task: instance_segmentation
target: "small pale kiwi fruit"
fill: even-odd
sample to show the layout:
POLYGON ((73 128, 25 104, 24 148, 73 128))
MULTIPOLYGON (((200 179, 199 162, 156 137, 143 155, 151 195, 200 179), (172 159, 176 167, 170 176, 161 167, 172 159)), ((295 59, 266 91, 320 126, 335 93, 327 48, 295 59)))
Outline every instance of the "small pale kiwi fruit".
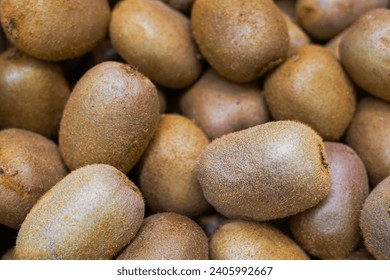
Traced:
POLYGON ((294 241, 277 229, 272 226, 265 223, 260 223, 236 220, 230 220, 221 225, 213 234, 210 240, 210 258, 214 260, 306 260, 310 258, 307 255, 294 241))
POLYGON ((205 148, 198 160, 197 169, 197 177, 207 200, 221 214, 229 218, 239 218, 260 221, 265 221, 288 216, 296 214, 316 205, 329 194, 331 180, 322 138, 309 127, 301 123, 289 121, 278 121, 259 125, 252 128, 229 134, 215 140, 205 148))
POLYGON ((290 220, 291 229, 296 241, 308 252, 313 255, 322 259, 344 259, 355 250, 359 243, 361 234, 359 224, 360 213, 364 202, 369 193, 369 186, 367 173, 363 163, 355 151, 342 143, 325 142, 325 149, 327 156, 331 173, 331 181, 332 183, 329 195, 316 206, 294 216, 290 220))
POLYGON ((57 145, 50 140, 38 134, 29 131, 18 129, 6 129, 0 131, 0 223, 15 229, 19 229, 29 211, 42 195, 52 187, 66 175, 67 171, 62 161, 57 145))
POLYGON ((144 215, 144 202, 140 191, 123 173, 111 166, 98 164, 83 167, 71 173, 58 183, 39 200, 29 213, 18 234, 15 253, 17 259, 111 259, 123 249, 132 239, 136 234, 142 223, 144 215))
POLYGON ((192 217, 197 216, 208 210, 210 206, 204 197, 202 190, 197 180, 195 171, 196 161, 198 157, 209 142, 207 137, 201 129, 188 119, 179 115, 167 114, 169 115, 161 115, 158 127, 140 162, 140 169, 139 184, 147 204, 153 212, 174 212, 192 217))
POLYGON ((119 260, 203 260, 208 259, 208 251, 209 247, 207 238, 201 227, 188 217, 174 213, 161 213, 152 215, 145 219, 138 233, 131 243, 123 251, 118 257, 119 260))
POLYGON ((377 185, 370 193, 363 206, 360 219, 360 225, 363 235, 366 248, 376 259, 386 260, 390 260, 390 176, 389 176, 377 185))
POLYGON ((111 165, 126 173, 134 166, 146 148, 157 126, 159 118, 159 102, 156 89, 149 79, 130 66, 116 62, 103 62, 89 70, 80 80, 75 87, 65 107, 60 126, 59 139, 59 145, 61 153, 67 166, 72 170, 89 164, 100 163, 111 165))

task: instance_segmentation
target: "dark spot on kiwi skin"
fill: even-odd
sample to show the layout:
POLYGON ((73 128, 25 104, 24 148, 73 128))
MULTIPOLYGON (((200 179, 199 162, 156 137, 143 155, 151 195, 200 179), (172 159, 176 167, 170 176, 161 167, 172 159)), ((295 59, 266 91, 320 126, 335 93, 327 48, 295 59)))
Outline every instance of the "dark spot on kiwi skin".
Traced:
POLYGON ((15 49, 9 53, 5 58, 7 60, 11 60, 16 59, 20 57, 22 53, 17 49, 15 49))
POLYGON ((0 169, 0 175, 4 175, 5 173, 5 172, 1 167, 0 169))
POLYGON ((323 147, 319 144, 318 146, 320 154, 321 160, 321 162, 324 168, 329 172, 329 165, 326 159, 325 158, 324 151, 323 147))
POLYGON ((11 34, 16 27, 16 23, 14 18, 10 17, 9 16, 8 21, 6 25, 6 31, 11 34))

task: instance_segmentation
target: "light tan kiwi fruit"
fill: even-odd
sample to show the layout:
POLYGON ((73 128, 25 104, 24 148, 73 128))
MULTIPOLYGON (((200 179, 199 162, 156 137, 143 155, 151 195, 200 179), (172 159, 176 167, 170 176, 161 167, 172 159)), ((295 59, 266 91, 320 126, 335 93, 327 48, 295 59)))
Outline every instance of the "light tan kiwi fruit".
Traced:
POLYGON ((272 226, 265 223, 260 223, 236 220, 230 220, 221 225, 212 235, 210 241, 210 259, 217 260, 308 260, 309 258, 305 252, 291 239, 280 231, 272 226))
POLYGON ((390 70, 390 65, 386 62, 389 56, 390 38, 390 10, 386 9, 377 9, 369 12, 364 15, 352 25, 348 33, 342 39, 340 45, 340 58, 343 65, 353 81, 367 92, 390 103, 390 80, 388 77, 390 70))
POLYGON ((369 97, 365 97, 359 102, 357 110, 346 136, 346 144, 353 148, 359 155, 366 166, 372 188, 378 184, 384 179, 390 175, 390 104, 375 98, 369 97))
POLYGON ((12 247, 4 253, 1 257, 1 260, 16 260, 15 255, 15 247, 12 247))
POLYGON ((159 102, 156 89, 150 80, 130 66, 116 62, 104 62, 90 69, 77 83, 65 107, 63 117, 60 124, 59 143, 60 150, 66 164, 71 170, 90 164, 97 163, 109 164, 126 173, 134 166, 146 148, 157 126, 159 117, 159 102))
POLYGON ((134 0, 132 1, 123 1, 118 3, 113 11, 110 26, 110 36, 112 44, 125 61, 134 66, 141 72, 147 76, 154 82, 162 86, 170 88, 182 88, 190 85, 200 76, 202 68, 199 55, 191 35, 190 21, 187 17, 165 4, 159 1, 149 0, 134 0))
POLYGON ((296 53, 271 74, 266 80, 264 86, 264 92, 266 101, 271 114, 275 120, 296 120, 307 124, 315 130, 326 140, 332 141, 339 140, 350 123, 356 108, 356 96, 354 88, 336 58, 327 50, 321 46, 309 45, 298 49, 296 53))
POLYGON ((30 55, 44 60, 59 61, 78 57, 92 50, 106 35, 110 17, 110 9, 107 0, 61 0, 53 1, 27 0, 2 0, 0 3, 0 17, 2 26, 7 36, 16 47, 30 55))
POLYGON ((241 84, 229 81, 218 74, 215 70, 210 69, 190 88, 185 92, 180 101, 180 108, 183 114, 197 123, 211 139, 217 138, 228 133, 237 131, 267 122, 270 118, 260 86, 256 83, 241 84))
POLYGON ((363 0, 297 0, 296 8, 300 23, 310 34, 318 39, 328 40, 340 33, 362 15, 371 10, 377 8, 385 8, 389 5, 389 0, 369 0, 371 1, 363 0))
POLYGON ((179 115, 170 114, 161 116, 158 127, 154 135, 142 157, 140 163, 139 185, 147 204, 152 211, 157 212, 174 212, 191 217, 197 216, 208 210, 210 206, 205 199, 201 188, 197 180, 195 170, 197 158, 209 143, 208 138, 201 129, 188 119, 179 115))
POLYGON ((371 253, 376 259, 385 260, 390 260, 390 175, 377 185, 370 193, 363 206, 360 219, 360 225, 363 235, 365 245, 369 253, 371 253))
POLYGON ((95 164, 83 167, 71 173, 58 183, 39 200, 34 206, 23 223, 17 237, 15 255, 19 259, 111 259, 127 245, 136 234, 142 223, 144 215, 144 203, 141 192, 123 173, 111 166, 100 164, 95 164))
POLYGON ((68 173, 62 161, 58 148, 54 142, 38 134, 29 131, 18 129, 6 129, 0 131, 0 223, 15 229, 19 229, 26 216, 32 207, 41 196, 63 178, 68 173))
POLYGON ((267 72, 281 63, 286 58, 289 46, 289 38, 286 24, 280 11, 272 0, 248 0, 244 1, 238 0, 196 0, 193 6, 191 16, 192 30, 193 34, 202 54, 210 64, 219 74, 228 79, 237 82, 250 82, 256 80, 267 72))
POLYGON ((201 227, 188 217, 179 214, 166 212, 152 215, 146 218, 136 236, 130 244, 122 252, 117 259, 122 260, 204 260, 208 259, 208 251, 209 247, 207 238, 201 227))
POLYGON ((43 135, 50 138, 55 138, 58 134, 60 119, 66 102, 70 93, 70 89, 64 75, 58 66, 52 63, 42 61, 25 54, 14 48, 11 48, 1 54, 0 59, 0 128, 5 128, 12 127, 26 129, 43 135))
POLYGON ((288 57, 289 57, 294 54, 297 50, 299 48, 303 46, 308 45, 312 42, 310 38, 301 28, 298 24, 294 23, 288 15, 284 13, 282 13, 285 19, 287 26, 289 38, 290 45, 289 46, 288 57))
POLYGON ((197 177, 207 200, 221 214, 229 218, 237 218, 249 220, 264 221, 285 217, 296 214, 316 205, 328 195, 331 183, 327 159, 322 139, 317 133, 308 126, 301 123, 290 121, 278 121, 259 125, 252 128, 229 134, 215 140, 205 148, 198 161, 197 168, 197 177))
POLYGON ((367 174, 363 163, 355 151, 343 144, 332 142, 325 142, 325 148, 331 173, 331 181, 332 183, 329 195, 316 206, 294 216, 290 220, 290 224, 291 230, 296 241, 308 252, 312 255, 324 259, 344 259, 354 251, 359 244, 361 234, 359 224, 360 212, 362 208, 363 204, 369 193, 369 186, 367 174))
POLYGON ((343 30, 343 31, 326 43, 325 48, 327 48, 340 62, 340 44, 342 39, 347 33, 350 29, 351 28, 347 28, 343 30))

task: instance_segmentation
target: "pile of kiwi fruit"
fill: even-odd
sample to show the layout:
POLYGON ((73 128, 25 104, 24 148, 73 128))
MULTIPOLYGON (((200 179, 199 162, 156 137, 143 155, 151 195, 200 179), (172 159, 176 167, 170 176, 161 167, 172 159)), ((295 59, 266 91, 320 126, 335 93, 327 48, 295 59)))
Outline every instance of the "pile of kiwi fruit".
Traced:
POLYGON ((330 260, 390 259, 390 0, 384 0, 88 0, 22 1, 0 0, 0 260, 87 260, 91 259, 146 260, 299 260, 322 259, 330 260))

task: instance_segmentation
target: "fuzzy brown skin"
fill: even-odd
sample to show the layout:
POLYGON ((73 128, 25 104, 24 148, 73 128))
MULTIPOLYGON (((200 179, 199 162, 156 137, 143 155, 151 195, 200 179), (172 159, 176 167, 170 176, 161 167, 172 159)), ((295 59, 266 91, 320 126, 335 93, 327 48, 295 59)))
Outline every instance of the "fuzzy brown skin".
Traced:
POLYGON ((380 183, 373 189, 363 205, 360 220, 360 225, 363 235, 366 248, 376 259, 385 260, 390 260, 390 217, 390 175, 380 183))
POLYGON ((180 107, 183 114, 197 123, 206 133, 211 139, 216 138, 228 133, 237 131, 261 124, 269 121, 270 117, 263 95, 258 84, 254 83, 244 84, 239 84, 228 80, 222 77, 210 68, 183 96, 180 101, 180 107))
POLYGON ((66 164, 71 170, 93 163, 102 163, 111 165, 126 173, 134 166, 146 148, 157 126, 159 118, 159 103, 156 89, 149 79, 128 65, 116 62, 104 62, 89 70, 80 80, 75 87, 66 105, 60 127, 59 140, 60 150, 66 164))
POLYGON ((198 52, 191 36, 190 20, 187 17, 163 3, 158 1, 150 0, 134 0, 132 1, 124 1, 117 4, 113 12, 110 27, 110 36, 113 46, 124 59, 157 84, 170 88, 182 88, 190 85, 200 76, 202 68, 198 52))
POLYGON ((150 216, 144 220, 143 224, 136 236, 129 246, 118 256, 117 260, 204 260, 208 259, 208 249, 209 249, 207 237, 199 225, 187 217, 174 213, 161 213, 150 216))
POLYGON ((61 0, 51 1, 29 0, 2 0, 0 4, 0 11, 1 23, 7 36, 14 45, 19 49, 33 56, 41 59, 54 61, 70 59, 81 56, 94 48, 105 37, 110 17, 110 10, 107 0, 61 0))
POLYGON ((313 45, 308 45, 298 49, 297 52, 267 78, 265 82, 264 89, 265 98, 270 111, 275 120, 296 120, 307 124, 319 133, 325 140, 334 141, 340 139, 347 127, 351 121, 356 108, 356 95, 353 86, 335 57, 329 51, 322 47, 313 45))
POLYGON ((303 31, 299 25, 293 22, 291 18, 287 15, 283 13, 287 26, 289 38, 290 46, 289 45, 288 57, 289 57, 295 53, 296 53, 297 49, 303 46, 308 45, 309 45, 311 41, 309 36, 303 31))
POLYGON ((237 218, 261 221, 265 221, 296 214, 316 205, 328 194, 331 184, 329 171, 322 139, 309 127, 301 123, 289 121, 280 121, 268 123, 244 130, 226 135, 213 141, 203 152, 198 161, 197 168, 197 176, 207 200, 220 213, 229 218, 237 218))
POLYGON ((310 34, 318 39, 326 40, 330 39, 342 31, 356 20, 362 15, 370 10, 377 8, 386 8, 389 4, 389 0, 369 0, 371 1, 363 0, 297 0, 296 8, 300 23, 310 34))
POLYGON ((216 71, 227 79, 238 82, 247 82, 254 81, 279 64, 286 58, 289 46, 289 40, 286 24, 280 11, 271 0, 221 0, 217 1, 211 0, 197 0, 193 6, 191 17, 192 29, 193 34, 202 54, 216 71))
POLYGON ((1 260, 16 260, 15 255, 15 247, 12 247, 1 256, 1 260))
POLYGON ((191 217, 195 217, 207 211, 210 207, 204 196, 195 174, 196 160, 204 149, 209 144, 209 140, 202 130, 187 118, 177 115, 162 115, 156 132, 142 157, 140 164, 140 177, 139 175, 140 188, 143 194, 147 204, 154 212, 174 212, 191 217))
POLYGON ((322 259, 344 259, 358 246, 360 239, 360 233, 359 222, 360 214, 363 204, 369 193, 369 186, 367 174, 363 163, 355 151, 343 144, 339 143, 325 142, 325 149, 328 159, 331 175, 331 179, 332 183, 329 195, 316 206, 302 213, 297 214, 290 219, 290 223, 291 229, 296 241, 308 252, 313 255, 322 259))
POLYGON ((220 226, 212 236, 210 242, 210 258, 214 260, 308 260, 309 258, 305 252, 291 239, 275 228, 268 224, 236 220, 231 220, 220 226))
POLYGON ((15 229, 19 229, 27 214, 32 207, 41 196, 52 187, 66 175, 67 171, 63 163, 57 146, 50 140, 38 134, 24 130, 18 129, 6 129, 0 131, 0 223, 15 229))
POLYGON ((390 28, 390 10, 386 9, 376 9, 367 13, 354 23, 351 27, 349 32, 342 39, 340 45, 340 54, 341 62, 353 81, 369 93, 390 103, 390 80, 387 75, 390 71, 390 65, 386 62, 389 56, 390 38, 389 40, 390 28))
POLYGON ((327 49, 340 61, 340 47, 341 41, 350 29, 351 28, 347 28, 345 29, 326 44, 325 47, 327 49))
POLYGON ((29 213, 20 230, 16 242, 16 258, 21 259, 111 259, 123 248, 129 243, 136 234, 142 223, 144 215, 144 202, 140 191, 123 173, 111 166, 99 164, 84 167, 72 172, 57 184, 41 198, 29 213))
POLYGON ((57 65, 39 60, 21 52, 14 48, 11 48, 0 55, 0 129, 11 127, 26 129, 43 135, 50 138, 57 138, 60 120, 64 107, 70 93, 70 88, 63 74, 57 65))
POLYGON ((366 166, 372 188, 378 184, 384 179, 390 175, 390 104, 374 98, 366 97, 359 102, 357 110, 346 136, 346 144, 353 148, 359 155, 366 166))

